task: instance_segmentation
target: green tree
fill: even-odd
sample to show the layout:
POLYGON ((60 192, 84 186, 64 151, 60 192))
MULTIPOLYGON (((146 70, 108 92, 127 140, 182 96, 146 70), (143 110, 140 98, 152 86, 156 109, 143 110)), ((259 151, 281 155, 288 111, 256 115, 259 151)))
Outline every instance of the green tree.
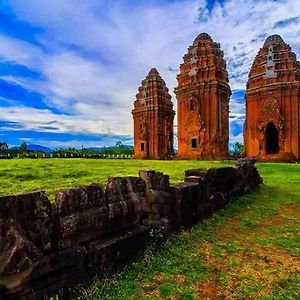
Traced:
POLYGON ((20 153, 26 153, 27 151, 27 147, 28 147, 26 143, 27 142, 25 142, 21 144, 19 148, 20 153))
POLYGON ((115 145, 115 148, 123 148, 123 145, 121 141, 117 141, 115 145))
POLYGON ((229 150, 229 153, 232 158, 239 158, 242 154, 244 150, 244 145, 241 143, 237 142, 233 145, 232 149, 229 150))

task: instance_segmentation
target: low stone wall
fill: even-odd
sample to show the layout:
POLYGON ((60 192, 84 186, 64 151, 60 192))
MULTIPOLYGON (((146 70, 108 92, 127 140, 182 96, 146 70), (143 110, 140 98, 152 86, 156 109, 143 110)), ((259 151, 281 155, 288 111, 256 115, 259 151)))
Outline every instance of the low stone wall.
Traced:
POLYGON ((68 294, 69 289, 79 284, 84 285, 89 283, 96 277, 106 277, 128 263, 144 250, 151 238, 150 229, 155 228, 169 234, 183 228, 188 228, 226 206, 230 202, 263 182, 254 164, 254 160, 246 158, 238 161, 236 167, 231 167, 205 170, 201 169, 185 171, 185 181, 177 185, 170 185, 168 175, 153 170, 139 171, 139 177, 110 178, 104 190, 101 185, 95 183, 87 186, 60 190, 56 196, 55 201, 51 203, 43 191, 37 191, 29 194, 0 197, 0 299, 46 299, 51 295, 68 294))

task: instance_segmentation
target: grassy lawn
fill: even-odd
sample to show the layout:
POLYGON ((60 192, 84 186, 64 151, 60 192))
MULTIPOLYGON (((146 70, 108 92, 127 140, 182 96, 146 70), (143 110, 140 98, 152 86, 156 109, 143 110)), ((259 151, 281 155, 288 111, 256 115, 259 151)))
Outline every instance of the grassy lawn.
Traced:
MULTIPOLYGON (((264 179, 265 184, 253 193, 243 197, 204 223, 196 225, 192 230, 183 232, 171 239, 160 249, 149 248, 142 258, 123 272, 111 279, 97 282, 88 289, 76 291, 80 299, 256 299, 299 299, 300 281, 300 165, 292 164, 267 164, 258 164, 259 170, 264 179)), ((159 161, 53 159, 49 160, 22 160, 0 161, 0 195, 29 191, 39 188, 45 189, 52 198, 58 188, 96 181, 105 182, 109 176, 136 175, 138 170, 144 168, 152 168, 169 174, 173 183, 183 180, 184 169, 202 167, 218 167, 230 163, 186 161, 159 161)))
POLYGON ((234 163, 185 161, 151 161, 111 159, 16 159, 10 160, 0 160, 0 196, 28 192, 39 189, 45 190, 52 200, 55 194, 60 188, 71 187, 82 184, 89 184, 93 182, 99 182, 105 185, 109 177, 116 176, 138 176, 139 169, 153 169, 165 172, 170 175, 172 183, 175 183, 183 180, 184 176, 184 170, 191 168, 204 167, 204 168, 213 167, 218 167, 226 165, 231 165, 234 163))

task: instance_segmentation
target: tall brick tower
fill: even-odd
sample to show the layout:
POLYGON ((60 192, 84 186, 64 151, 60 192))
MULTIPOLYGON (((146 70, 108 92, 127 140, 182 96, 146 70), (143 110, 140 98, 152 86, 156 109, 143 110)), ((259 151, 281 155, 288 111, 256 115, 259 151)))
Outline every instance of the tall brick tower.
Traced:
POLYGON ((132 111, 134 122, 134 150, 135 158, 167 159, 172 157, 173 153, 173 123, 175 113, 173 109, 173 105, 169 91, 164 81, 155 68, 152 68, 142 83, 138 90, 134 104, 134 108, 132 111))
POLYGON ((266 39, 265 43, 256 56, 249 74, 246 93, 246 118, 244 128, 244 133, 245 153, 249 156, 254 156, 261 160, 278 160, 283 161, 300 160, 300 65, 290 47, 279 35, 272 35, 266 39))
POLYGON ((222 50, 220 48, 220 44, 214 42, 208 34, 203 33, 198 35, 183 58, 183 62, 180 66, 180 73, 177 77, 178 85, 175 91, 177 98, 178 122, 178 158, 183 159, 223 159, 227 157, 228 151, 229 129, 229 100, 231 92, 228 82, 228 76, 222 50))

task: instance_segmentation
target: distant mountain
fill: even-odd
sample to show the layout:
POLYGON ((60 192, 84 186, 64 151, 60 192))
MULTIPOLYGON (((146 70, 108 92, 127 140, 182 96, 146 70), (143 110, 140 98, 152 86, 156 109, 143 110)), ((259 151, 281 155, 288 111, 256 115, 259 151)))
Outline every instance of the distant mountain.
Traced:
POLYGON ((27 150, 30 151, 37 151, 47 153, 49 153, 53 150, 49 148, 44 146, 34 144, 30 144, 28 145, 27 146, 27 150))
MULTIPOLYGON (((49 153, 53 151, 53 149, 41 145, 33 144, 28 144, 27 146, 27 150, 30 151, 37 151, 47 153, 49 153)), ((109 146, 105 147, 89 147, 84 149, 97 152, 103 152, 101 151, 114 149, 117 147, 113 146, 109 146)), ((125 149, 133 149, 133 146, 129 145, 122 145, 122 148, 125 149)), ((13 150, 17 150, 20 148, 16 146, 9 149, 13 150)), ((62 148, 60 149, 64 149, 66 148, 62 148)))

